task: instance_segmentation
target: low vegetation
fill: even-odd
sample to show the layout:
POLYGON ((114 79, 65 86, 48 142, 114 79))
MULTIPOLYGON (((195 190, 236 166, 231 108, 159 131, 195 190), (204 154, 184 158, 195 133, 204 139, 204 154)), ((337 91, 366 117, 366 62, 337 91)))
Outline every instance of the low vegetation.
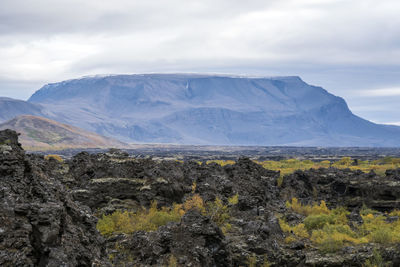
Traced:
POLYGON ((149 209, 142 208, 140 211, 135 212, 118 210, 111 214, 102 216, 97 223, 97 230, 103 235, 108 236, 113 234, 126 233, 131 233, 137 231, 154 231, 158 229, 158 227, 165 225, 170 222, 178 222, 185 213, 194 208, 204 215, 210 217, 221 229, 225 233, 230 230, 231 226, 229 223, 231 210, 232 205, 236 205, 238 201, 238 196, 237 194, 228 199, 228 203, 224 204, 222 200, 218 198, 213 201, 205 204, 203 200, 198 194, 194 194, 182 204, 175 204, 171 207, 165 207, 157 208, 157 201, 153 201, 149 209))
POLYGON ((400 211, 395 211, 389 214, 383 214, 366 209, 362 209, 360 213, 363 222, 358 225, 350 224, 347 218, 348 212, 345 208, 341 207, 333 209, 328 209, 324 201, 319 204, 309 205, 303 205, 294 197, 291 202, 287 202, 287 208, 296 213, 301 214, 306 216, 302 223, 291 225, 281 218, 279 221, 281 228, 287 235, 285 242, 290 243, 299 240, 308 240, 322 251, 327 253, 336 251, 347 245, 355 245, 367 243, 374 243, 387 244, 400 243, 400 221, 398 218, 400 211), (385 219, 389 216, 397 219, 389 222, 385 219))
POLYGON ((322 168, 334 167, 340 169, 348 168, 354 170, 360 170, 364 172, 368 172, 372 170, 379 175, 383 175, 387 169, 392 169, 400 167, 400 158, 387 157, 377 160, 367 161, 369 160, 364 161, 353 159, 349 157, 344 157, 339 160, 332 162, 327 160, 323 161, 316 162, 309 160, 304 160, 290 159, 278 161, 258 161, 257 163, 261 164, 264 168, 272 170, 280 171, 282 176, 292 173, 297 170, 307 170, 313 168, 315 169, 322 168))
POLYGON ((207 164, 215 163, 221 166, 231 165, 235 164, 235 161, 231 160, 210 160, 206 161, 206 165, 207 164))
POLYGON ((46 161, 47 160, 53 159, 59 162, 63 162, 63 160, 61 156, 59 155, 54 154, 50 154, 48 155, 47 155, 44 157, 46 161))
MULTIPOLYGON (((384 175, 387 169, 391 169, 400 168, 400 158, 387 157, 377 160, 367 161, 369 160, 364 161, 353 159, 349 157, 344 157, 337 161, 331 161, 327 160, 315 162, 310 160, 287 159, 278 161, 255 161, 267 169, 276 171, 280 171, 280 176, 277 182, 279 187, 283 182, 283 177, 296 171, 297 170, 305 170, 323 168, 327 168, 332 167, 340 169, 344 169, 348 168, 352 170, 360 170, 364 172, 368 172, 373 171, 379 175, 384 175)), ((231 160, 209 160, 206 164, 216 163, 222 166, 236 163, 231 160)))
POLYGON ((390 265, 386 263, 385 263, 381 255, 377 249, 374 249, 372 258, 366 260, 364 264, 363 263, 363 267, 385 267, 390 265))
POLYGON ((261 265, 257 265, 257 258, 256 254, 253 253, 247 257, 247 266, 250 267, 255 267, 259 266, 266 267, 270 267, 270 262, 269 264, 268 258, 265 254, 263 260, 263 261, 261 265))

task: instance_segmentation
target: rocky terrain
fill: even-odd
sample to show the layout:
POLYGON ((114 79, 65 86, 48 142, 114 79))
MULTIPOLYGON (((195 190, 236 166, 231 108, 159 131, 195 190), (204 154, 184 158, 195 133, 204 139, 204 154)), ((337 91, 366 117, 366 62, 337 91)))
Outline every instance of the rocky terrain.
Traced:
POLYGON ((293 224, 303 221, 305 216, 295 212, 285 202, 295 198, 305 205, 324 200, 331 209, 341 205, 348 210, 347 219, 354 227, 364 219, 359 214, 360 210, 368 208, 374 209, 389 221, 396 221, 400 218, 385 213, 400 208, 400 170, 389 170, 383 178, 373 172, 367 173, 347 169, 341 170, 331 168, 296 172, 284 177, 282 185, 278 186, 279 172, 268 170, 247 158, 240 158, 234 165, 202 164, 192 161, 138 159, 118 150, 111 150, 105 153, 91 154, 83 152, 65 161, 34 155, 25 154, 18 142, 16 132, 7 130, 0 133, 0 266, 361 266, 378 251, 383 261, 390 266, 400 266, 400 247, 397 242, 386 243, 362 242, 358 244, 347 244, 332 252, 324 252, 307 238, 287 242, 288 232, 282 228, 281 219, 293 224), (155 199, 159 207, 170 207, 189 200, 194 195, 199 195, 205 203, 213 203, 218 197, 229 210, 229 230, 224 229, 211 215, 194 208, 186 211, 178 221, 172 221, 152 231, 121 232, 102 236, 96 229, 96 222, 119 210, 138 212, 144 207, 149 208, 155 199), (236 203, 227 201, 237 193, 238 198, 236 203))
POLYGON ((37 161, 31 161, 25 154, 18 142, 16 133, 9 130, 0 132, 0 243, 0 266, 103 266, 105 254, 104 240, 95 229, 96 219, 88 208, 75 202, 62 183, 47 173, 44 164, 37 161))

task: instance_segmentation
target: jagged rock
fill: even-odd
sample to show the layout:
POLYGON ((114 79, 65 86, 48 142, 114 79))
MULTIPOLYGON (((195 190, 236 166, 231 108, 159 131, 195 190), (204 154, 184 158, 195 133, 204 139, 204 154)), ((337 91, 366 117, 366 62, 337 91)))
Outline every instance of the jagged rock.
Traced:
POLYGON ((400 180, 400 168, 396 168, 398 169, 392 169, 386 170, 385 174, 387 178, 388 177, 393 178, 393 179, 400 180))
POLYGON ((308 266, 312 267, 317 266, 336 267, 347 266, 362 266, 365 261, 373 257, 373 250, 378 249, 386 266, 399 266, 400 260, 398 251, 399 247, 388 247, 382 246, 375 244, 368 244, 363 246, 357 247, 346 247, 339 251, 335 253, 328 253, 322 254, 316 250, 312 251, 306 253, 306 257, 305 261, 304 266, 308 266))
POLYGON ((6 150, 10 153, 0 153, 0 266, 108 266, 103 257, 103 239, 95 229, 96 219, 91 215, 91 211, 86 207, 73 202, 63 186, 57 181, 48 176, 27 159, 17 140, 17 133, 8 130, 0 132, 0 144, 5 143, 12 148, 6 150))
MULTIPOLYGON (((157 231, 151 232, 135 232, 132 236, 124 237, 118 242, 120 249, 126 255, 130 255, 133 261, 131 263, 136 266, 158 266, 167 265, 170 256, 173 255, 181 266, 231 266, 231 254, 224 236, 220 229, 208 218, 195 211, 189 211, 183 217, 180 223, 171 223, 165 226, 160 227, 157 231)), ((116 258, 116 265, 120 264, 126 260, 123 255, 116 258)))
POLYGON ((324 200, 332 206, 336 206, 340 205, 350 208, 361 208, 363 204, 376 210, 387 211, 400 208, 400 181, 391 174, 396 172, 388 171, 389 175, 384 178, 377 175, 373 172, 368 173, 364 173, 360 171, 352 171, 349 169, 336 169, 332 168, 326 169, 320 169, 317 170, 313 169, 305 171, 297 171, 291 175, 285 176, 280 194, 285 199, 290 199, 295 196, 304 202, 308 202, 324 200))
POLYGON ((190 193, 192 189, 192 184, 196 182, 196 193, 200 194, 205 201, 214 200, 217 196, 224 199, 240 192, 239 205, 240 209, 245 210, 255 209, 255 213, 264 212, 267 203, 277 201, 278 191, 275 182, 280 173, 267 170, 250 160, 245 158, 239 160, 235 165, 222 167, 216 164, 206 164, 200 165, 194 162, 187 162, 183 163, 172 161, 163 161, 159 162, 147 159, 132 159, 127 156, 123 157, 119 154, 115 158, 110 154, 89 155, 88 153, 79 153, 69 163, 69 173, 65 176, 71 176, 75 183, 73 187, 87 190, 85 195, 80 191, 74 195, 75 199, 81 201, 92 208, 97 208, 107 206, 110 199, 130 199, 136 201, 137 205, 148 206, 152 200, 156 200, 160 206, 171 205, 175 202, 179 203, 183 201, 185 194, 190 193))

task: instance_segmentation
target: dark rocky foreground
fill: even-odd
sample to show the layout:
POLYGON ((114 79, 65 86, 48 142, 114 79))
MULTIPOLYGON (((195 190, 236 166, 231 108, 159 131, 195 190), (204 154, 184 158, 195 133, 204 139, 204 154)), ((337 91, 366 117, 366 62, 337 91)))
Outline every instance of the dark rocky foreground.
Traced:
POLYGON ((364 173, 357 171, 330 169, 299 171, 286 177, 281 187, 276 184, 279 173, 265 169, 246 158, 239 159, 236 164, 223 167, 216 164, 200 165, 194 162, 156 161, 149 159, 133 159, 126 154, 115 150, 108 153, 90 154, 83 152, 64 162, 45 160, 41 155, 26 155, 18 143, 16 132, 0 131, 0 266, 167 266, 171 254, 175 256, 179 266, 247 266, 249 257, 254 254, 259 267, 266 257, 272 266, 360 266, 371 256, 374 247, 379 249, 384 259, 392 266, 400 266, 400 247, 396 245, 385 245, 368 244, 344 248, 333 254, 323 254, 315 247, 305 242, 286 244, 277 219, 278 214, 285 214, 287 220, 299 220, 297 216, 286 209, 285 201, 293 197, 308 203, 325 199, 330 207, 345 206, 352 212, 348 219, 358 221, 357 212, 363 204, 380 211, 400 210, 400 170, 388 171, 385 178, 379 177, 373 173, 364 173), (159 206, 169 206, 175 203, 182 203, 192 192, 193 182, 197 185, 195 191, 206 201, 213 201, 217 196, 225 201, 234 194, 239 193, 239 203, 232 207, 232 230, 224 235, 220 228, 209 218, 194 210, 187 212, 179 222, 172 222, 152 232, 139 231, 128 235, 122 234, 104 238, 96 231, 96 216, 110 213, 118 209, 138 210, 141 206, 149 207, 151 201, 156 200, 159 206))

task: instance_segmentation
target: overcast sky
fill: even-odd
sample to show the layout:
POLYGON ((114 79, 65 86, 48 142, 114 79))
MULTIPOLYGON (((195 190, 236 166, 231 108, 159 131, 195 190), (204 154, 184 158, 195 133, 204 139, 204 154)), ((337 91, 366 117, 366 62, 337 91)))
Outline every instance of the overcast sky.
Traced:
POLYGON ((88 0, 0 0, 0 95, 22 99, 26 99, 44 84, 88 75, 103 74, 163 72, 192 72, 225 73, 272 76, 277 75, 298 75, 308 83, 321 86, 334 94, 344 97, 353 113, 373 121, 383 123, 400 123, 400 0, 247 0, 116 0, 110 1, 88 0))

